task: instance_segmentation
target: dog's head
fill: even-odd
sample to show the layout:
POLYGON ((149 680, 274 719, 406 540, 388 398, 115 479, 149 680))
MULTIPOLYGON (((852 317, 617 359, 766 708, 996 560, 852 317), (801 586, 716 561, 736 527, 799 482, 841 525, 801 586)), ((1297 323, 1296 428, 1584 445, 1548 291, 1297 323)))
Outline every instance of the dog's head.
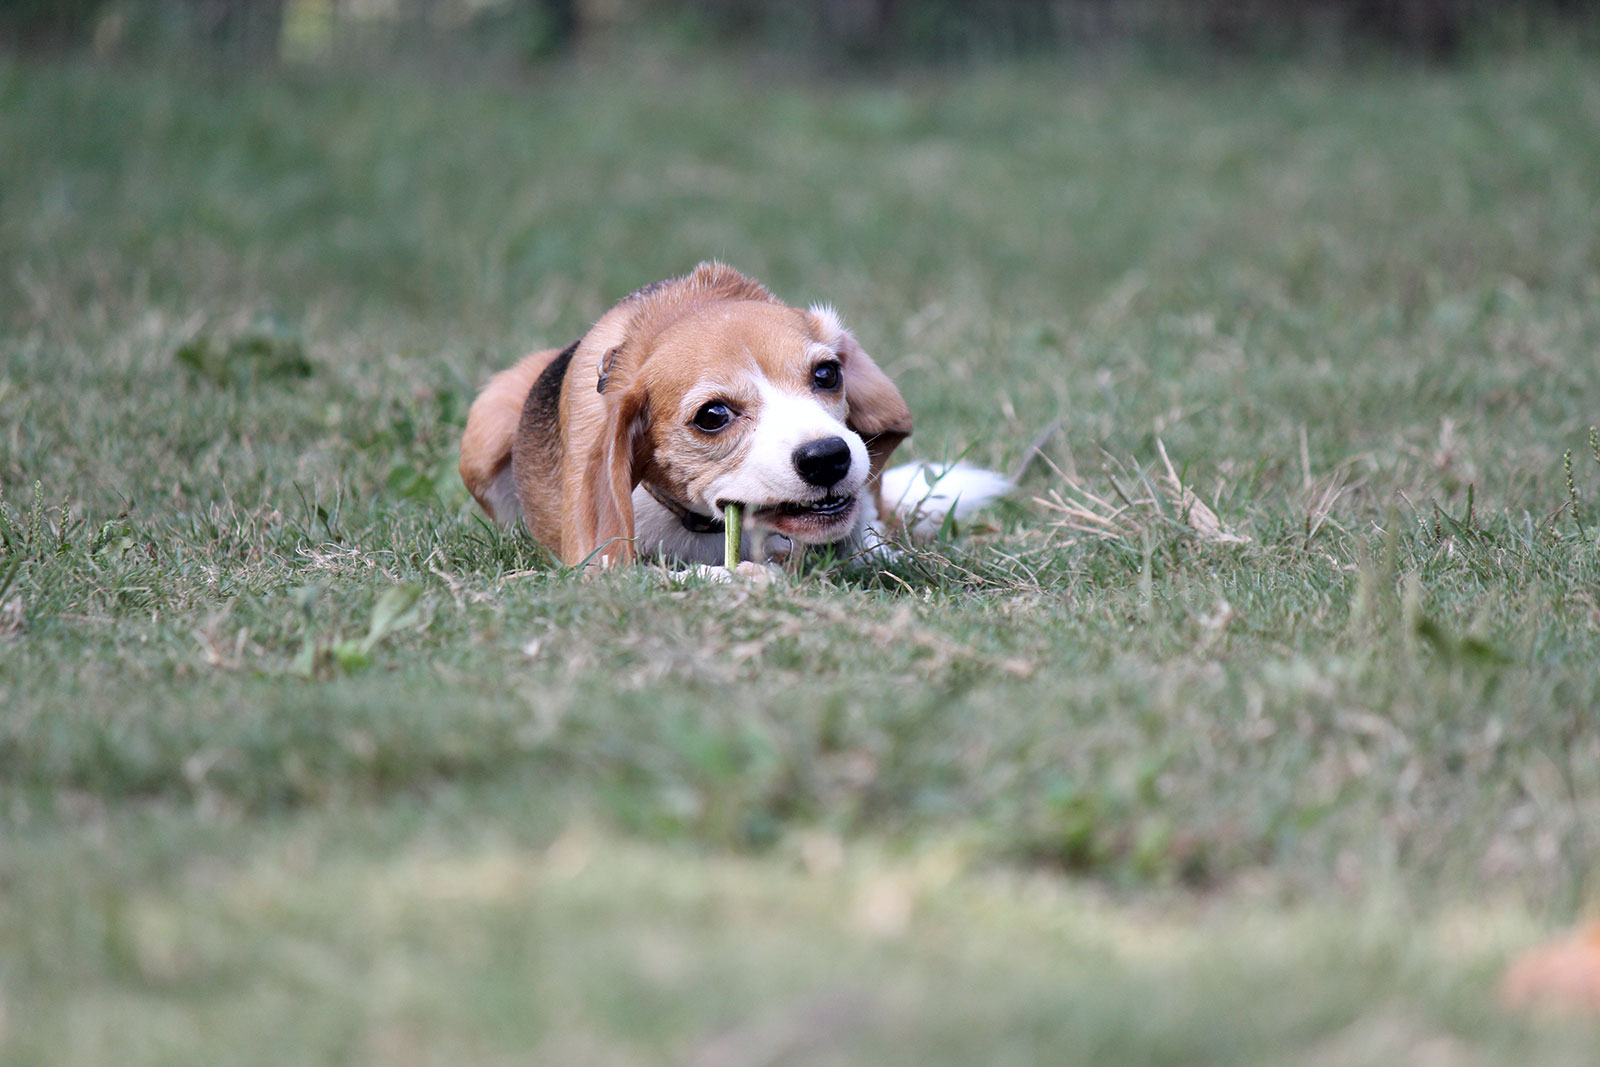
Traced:
POLYGON ((632 489, 642 482, 662 502, 701 516, 716 517, 728 502, 743 505, 749 524, 807 544, 838 541, 856 529, 865 493, 872 492, 890 454, 912 430, 911 414, 899 392, 827 307, 801 310, 779 303, 757 284, 720 265, 705 265, 686 278, 643 292, 623 340, 601 357, 597 382, 605 423, 584 470, 596 525, 593 544, 614 562, 632 558, 632 489))

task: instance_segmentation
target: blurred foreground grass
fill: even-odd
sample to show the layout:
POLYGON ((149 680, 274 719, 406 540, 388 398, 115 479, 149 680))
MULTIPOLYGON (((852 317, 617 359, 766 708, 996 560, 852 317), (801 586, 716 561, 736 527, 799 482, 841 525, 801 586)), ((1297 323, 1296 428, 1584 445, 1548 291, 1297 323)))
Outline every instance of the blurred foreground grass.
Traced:
POLYGON ((516 85, 181 74, 8 62, 0 71, 0 1047, 18 1063, 503 1062, 1201 1063, 1590 1062, 1593 1030, 1530 1026, 1491 1007, 1504 955, 1600 899, 1599 509, 1589 426, 1600 419, 1600 77, 1578 57, 1555 53, 1454 71, 1244 69, 1218 79, 1023 68, 855 85, 765 79, 704 60, 629 57, 560 67, 516 85), (453 475, 455 438, 476 385, 527 348, 570 340, 619 295, 714 255, 795 301, 830 300, 898 380, 919 419, 914 454, 1010 466, 1045 439, 1017 503, 959 543, 914 547, 887 569, 823 562, 772 591, 710 587, 642 569, 583 582, 476 519, 453 475))

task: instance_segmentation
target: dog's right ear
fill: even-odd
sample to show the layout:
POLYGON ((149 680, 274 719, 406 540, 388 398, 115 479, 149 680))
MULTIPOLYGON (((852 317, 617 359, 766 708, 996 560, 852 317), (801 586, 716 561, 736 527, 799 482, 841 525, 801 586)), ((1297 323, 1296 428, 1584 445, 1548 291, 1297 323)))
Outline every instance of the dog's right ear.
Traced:
POLYGON ((607 566, 631 563, 635 558, 635 519, 631 496, 642 475, 641 451, 648 412, 644 389, 616 367, 618 352, 614 349, 603 357, 597 389, 602 395, 603 424, 579 461, 579 470, 565 474, 561 557, 568 566, 591 564, 607 566))
POLYGON ((876 483, 893 452, 911 434, 913 426, 911 413, 898 389, 843 325, 835 311, 826 305, 815 305, 808 311, 819 339, 838 354, 843 368, 848 427, 862 437, 870 458, 870 481, 876 483))

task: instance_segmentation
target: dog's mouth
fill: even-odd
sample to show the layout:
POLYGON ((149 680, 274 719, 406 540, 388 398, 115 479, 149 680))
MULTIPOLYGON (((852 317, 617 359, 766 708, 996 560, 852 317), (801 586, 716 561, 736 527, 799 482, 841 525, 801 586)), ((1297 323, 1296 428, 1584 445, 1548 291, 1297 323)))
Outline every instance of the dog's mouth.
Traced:
POLYGON ((751 518, 755 523, 800 541, 832 540, 842 535, 849 523, 853 522, 858 508, 858 497, 854 495, 831 495, 813 501, 789 502, 758 508, 751 512, 751 518))
POLYGON ((801 517, 834 518, 847 514, 855 508, 857 498, 853 495, 829 496, 816 501, 786 503, 757 510, 754 514, 758 517, 801 517))

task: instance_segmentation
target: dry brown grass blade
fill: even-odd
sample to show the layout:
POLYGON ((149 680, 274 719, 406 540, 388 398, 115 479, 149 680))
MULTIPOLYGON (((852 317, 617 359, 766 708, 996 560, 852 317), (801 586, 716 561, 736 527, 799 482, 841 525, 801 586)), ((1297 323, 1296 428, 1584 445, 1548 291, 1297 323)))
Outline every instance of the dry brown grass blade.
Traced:
POLYGON ((1160 439, 1156 444, 1165 471, 1152 478, 1135 469, 1126 480, 1127 486, 1112 478, 1117 503, 1104 498, 1055 468, 1062 485, 1035 499, 1035 503, 1056 516, 1050 527, 1071 541, 1081 539, 1120 541, 1130 545, 1141 544, 1146 530, 1162 523, 1180 522, 1199 539, 1213 543, 1246 543, 1250 539, 1225 527, 1213 510, 1182 482, 1160 439))
POLYGON ((1305 512, 1305 541, 1308 546, 1327 522, 1335 507, 1352 487, 1344 472, 1337 471, 1318 481, 1308 483, 1302 495, 1302 501, 1305 512))
POLYGON ((1125 505, 1113 505, 1079 485, 1069 484, 1061 490, 1051 489, 1046 497, 1035 497, 1035 503, 1060 517, 1051 523, 1052 530, 1084 535, 1091 539, 1136 542, 1149 516, 1141 517, 1140 501, 1125 505))
POLYGON ((1250 538, 1235 533, 1223 527, 1215 512, 1208 506, 1187 486, 1182 483, 1168 455, 1163 442, 1157 437, 1156 445, 1165 470, 1165 481, 1163 487, 1175 504, 1184 522, 1199 535, 1202 540, 1218 543, 1246 543, 1250 538))

